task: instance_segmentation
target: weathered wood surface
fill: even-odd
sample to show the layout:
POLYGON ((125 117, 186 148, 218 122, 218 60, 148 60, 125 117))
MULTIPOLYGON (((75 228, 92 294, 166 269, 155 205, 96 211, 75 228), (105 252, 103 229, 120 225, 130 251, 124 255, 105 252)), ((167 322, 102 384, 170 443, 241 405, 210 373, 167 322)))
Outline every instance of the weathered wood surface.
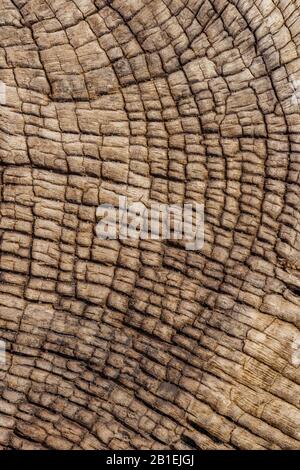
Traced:
POLYGON ((1 195, 1 233, 0 338, 6 345, 6 362, 0 365, 0 445, 2 449, 300 449, 299 374, 300 352, 300 237, 299 233, 300 131, 300 1, 280 0, 0 0, 0 80, 6 84, 6 102, 0 106, 1 195), (168 203, 205 202, 205 246, 201 252, 188 252, 175 243, 155 241, 100 241, 95 235, 96 207, 103 203, 115 203, 118 195, 168 203))

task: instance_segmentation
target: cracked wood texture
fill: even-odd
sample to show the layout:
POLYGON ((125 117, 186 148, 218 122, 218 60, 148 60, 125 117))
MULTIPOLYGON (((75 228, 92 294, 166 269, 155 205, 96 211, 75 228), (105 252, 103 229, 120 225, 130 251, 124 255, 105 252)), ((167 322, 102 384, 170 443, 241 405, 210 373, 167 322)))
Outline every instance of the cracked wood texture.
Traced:
POLYGON ((6 348, 6 360, 0 364, 0 449, 85 449, 300 449, 299 375, 300 275, 299 193, 300 143, 300 0, 0 0, 0 79, 6 86, 6 98, 0 109, 1 189, 1 236, 0 337, 6 348), (102 241, 96 237, 96 208, 103 203, 116 204, 120 194, 134 200, 179 204, 191 201, 205 204, 205 244, 201 252, 186 251, 179 242, 152 240, 102 241))

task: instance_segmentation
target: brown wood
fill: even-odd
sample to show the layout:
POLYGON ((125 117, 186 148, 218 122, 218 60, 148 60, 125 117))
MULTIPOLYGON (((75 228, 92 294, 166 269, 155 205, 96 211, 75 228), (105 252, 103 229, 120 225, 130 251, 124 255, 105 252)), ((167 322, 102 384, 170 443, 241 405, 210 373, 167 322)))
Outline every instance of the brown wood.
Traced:
POLYGON ((287 0, 0 0, 0 79, 7 89, 0 108, 1 196, 1 231, 0 338, 6 349, 6 361, 0 364, 0 448, 7 449, 300 449, 299 373, 300 355, 300 191, 300 2, 287 0), (116 204, 119 194, 135 200, 176 204, 192 201, 205 204, 205 246, 200 252, 186 251, 180 242, 149 240, 100 241, 95 233, 97 207, 104 203, 116 204))

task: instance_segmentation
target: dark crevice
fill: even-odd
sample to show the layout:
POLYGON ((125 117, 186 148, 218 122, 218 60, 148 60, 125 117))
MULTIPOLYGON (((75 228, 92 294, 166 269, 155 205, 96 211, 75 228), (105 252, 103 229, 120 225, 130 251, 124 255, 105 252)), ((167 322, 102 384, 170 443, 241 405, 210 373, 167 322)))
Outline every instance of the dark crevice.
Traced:
POLYGON ((300 287, 293 285, 290 284, 287 286, 290 291, 296 296, 300 297, 300 287))

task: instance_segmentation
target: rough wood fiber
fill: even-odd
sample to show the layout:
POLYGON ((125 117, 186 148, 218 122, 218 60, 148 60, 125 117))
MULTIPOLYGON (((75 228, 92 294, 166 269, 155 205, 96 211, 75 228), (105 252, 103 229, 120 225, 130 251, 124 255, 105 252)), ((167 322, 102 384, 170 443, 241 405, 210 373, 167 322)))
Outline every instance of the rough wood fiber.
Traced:
POLYGON ((0 338, 6 345, 6 362, 0 365, 0 448, 11 449, 300 449, 299 375, 300 275, 299 191, 300 145, 300 0, 0 0, 0 80, 6 84, 6 102, 0 106, 1 195, 1 233, 0 338), (164 241, 100 241, 95 235, 96 207, 103 203, 116 203, 118 195, 164 203, 205 202, 205 248, 200 252, 186 252, 180 244, 164 241))

